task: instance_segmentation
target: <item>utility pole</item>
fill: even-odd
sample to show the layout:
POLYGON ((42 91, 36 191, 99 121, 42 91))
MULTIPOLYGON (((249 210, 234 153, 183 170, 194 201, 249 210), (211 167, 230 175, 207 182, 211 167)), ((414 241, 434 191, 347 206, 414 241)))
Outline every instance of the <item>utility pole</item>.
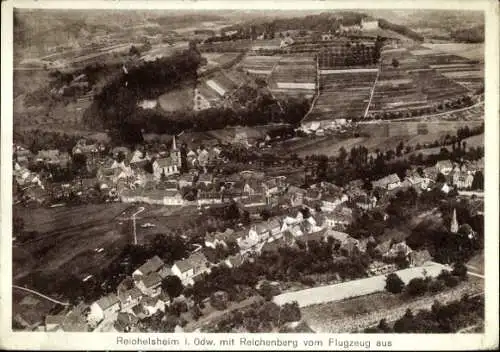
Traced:
POLYGON ((138 211, 132 215, 133 228, 134 240, 134 245, 137 245, 137 241, 136 226, 136 215, 137 215, 145 210, 145 208, 144 207, 140 207, 138 211))

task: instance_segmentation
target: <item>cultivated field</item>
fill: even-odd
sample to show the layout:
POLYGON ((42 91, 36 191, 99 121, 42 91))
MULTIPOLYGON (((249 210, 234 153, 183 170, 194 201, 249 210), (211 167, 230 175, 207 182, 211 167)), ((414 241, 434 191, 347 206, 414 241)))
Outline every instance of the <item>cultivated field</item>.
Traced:
POLYGON ((320 92, 318 97, 311 112, 305 117, 304 122, 324 120, 349 119, 363 117, 369 102, 371 90, 377 76, 377 69, 372 69, 368 70, 362 69, 345 69, 341 70, 326 70, 320 74, 320 79, 319 86, 320 92))
POLYGON ((414 313, 420 309, 430 309, 435 300, 444 303, 461 298, 462 294, 468 293, 472 294, 480 292, 484 289, 482 280, 473 277, 469 277, 468 281, 462 283, 456 287, 445 291, 433 296, 431 295, 410 299, 384 292, 377 293, 337 302, 333 302, 305 307, 301 309, 303 320, 317 333, 344 333, 353 332, 377 324, 381 319, 385 318, 390 322, 400 318, 405 312, 407 308, 411 309, 414 313))

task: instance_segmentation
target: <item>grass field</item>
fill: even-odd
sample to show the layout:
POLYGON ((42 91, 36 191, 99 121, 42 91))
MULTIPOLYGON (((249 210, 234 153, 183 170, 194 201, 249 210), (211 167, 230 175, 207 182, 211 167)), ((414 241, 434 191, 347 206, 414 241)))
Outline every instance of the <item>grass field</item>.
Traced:
POLYGON ((475 60, 484 60, 484 43, 473 44, 461 43, 448 43, 440 44, 424 43, 423 46, 430 49, 434 51, 448 53, 464 57, 468 59, 475 60))
POLYGON ((13 251, 13 273, 14 281, 34 271, 56 271, 63 268, 64 272, 78 275, 88 271, 100 270, 101 265, 113 259, 107 252, 95 253, 94 249, 102 247, 107 249, 111 248, 115 250, 126 244, 119 225, 120 224, 112 220, 130 205, 120 203, 101 205, 89 205, 73 207, 67 207, 44 209, 36 209, 16 208, 16 213, 24 219, 26 231, 37 231, 38 235, 33 239, 25 243, 14 246, 13 251))
MULTIPOLYGON (((48 275, 52 274, 63 280, 70 275, 83 278, 90 274, 97 274, 105 268, 118 256, 125 245, 133 243, 131 215, 136 212, 141 206, 145 208, 143 212, 137 215, 137 238, 139 244, 144 243, 152 235, 159 233, 167 233, 174 227, 181 227, 191 221, 197 219, 198 211, 196 207, 188 208, 170 207, 142 204, 107 203, 100 205, 90 205, 44 209, 36 209, 16 208, 16 213, 23 218, 27 231, 39 231, 37 237, 24 243, 18 243, 13 246, 13 277, 15 283, 25 284, 28 276, 30 281, 38 272, 48 275), (142 228, 141 225, 147 222, 157 225, 152 228, 142 228), (99 248, 105 249, 98 254, 95 250, 99 248)), ((33 283, 28 280, 28 288, 33 283)))
POLYGON ((164 94, 159 97, 158 100, 160 106, 164 111, 171 112, 182 110, 192 110, 193 108, 194 88, 186 87, 181 89, 171 91, 164 94))

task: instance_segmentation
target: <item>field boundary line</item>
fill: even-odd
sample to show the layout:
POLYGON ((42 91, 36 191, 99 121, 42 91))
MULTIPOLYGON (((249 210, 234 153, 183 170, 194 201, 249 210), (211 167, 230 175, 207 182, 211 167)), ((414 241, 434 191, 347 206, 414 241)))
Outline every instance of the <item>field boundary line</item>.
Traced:
POLYGON ((363 117, 363 119, 365 119, 368 113, 373 97, 375 90, 376 85, 378 81, 381 69, 381 65, 380 63, 377 71, 377 75, 374 82, 370 93, 370 97, 366 108, 363 117))
POLYGON ((34 294, 38 296, 46 299, 54 303, 56 303, 64 306, 68 306, 71 305, 67 302, 62 302, 47 296, 41 293, 30 289, 15 285, 12 285, 13 288, 21 290, 34 294))
MULTIPOLYGON (((424 119, 437 117, 442 115, 458 113, 458 112, 465 111, 469 109, 472 109, 481 105, 484 105, 484 101, 479 102, 467 107, 455 110, 451 110, 446 112, 435 114, 410 117, 397 119, 379 120, 363 121, 357 122, 360 124, 368 124, 380 122, 397 122, 411 120, 424 119)), ((424 121, 414 121, 417 122, 426 122, 424 121)))

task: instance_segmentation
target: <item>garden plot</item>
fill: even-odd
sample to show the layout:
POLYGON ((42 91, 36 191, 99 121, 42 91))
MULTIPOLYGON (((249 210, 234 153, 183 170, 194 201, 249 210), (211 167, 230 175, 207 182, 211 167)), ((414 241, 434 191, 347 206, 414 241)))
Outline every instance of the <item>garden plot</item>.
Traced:
POLYGON ((258 75, 262 75, 266 76, 270 75, 274 67, 278 63, 282 56, 266 56, 250 55, 246 55, 240 63, 238 67, 240 67, 245 71, 251 74, 258 75))
POLYGON ((320 93, 310 114, 306 116, 305 121, 325 120, 346 119, 358 118, 363 117, 370 98, 371 90, 377 74, 376 70, 366 70, 362 71, 356 70, 328 70, 328 74, 320 74, 320 93))
POLYGON ((281 57, 277 65, 275 65, 270 77, 270 87, 273 92, 280 93, 294 93, 298 91, 306 93, 313 94, 316 88, 316 78, 317 74, 316 65, 314 59, 310 57, 293 56, 281 57))

